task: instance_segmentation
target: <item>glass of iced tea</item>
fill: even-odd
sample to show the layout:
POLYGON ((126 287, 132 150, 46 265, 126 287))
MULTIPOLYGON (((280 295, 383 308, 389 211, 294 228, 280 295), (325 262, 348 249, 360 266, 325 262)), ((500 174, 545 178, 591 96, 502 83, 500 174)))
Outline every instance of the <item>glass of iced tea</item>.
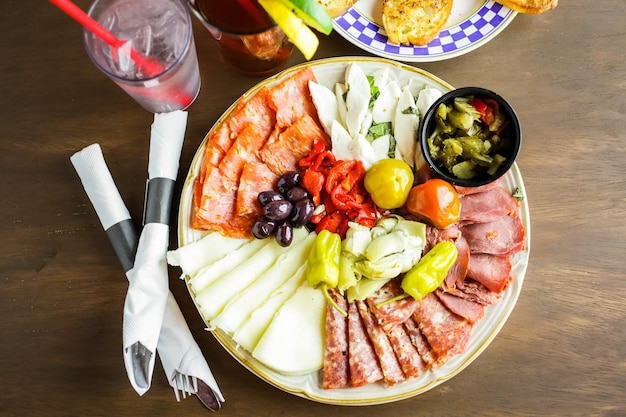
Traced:
POLYGON ((85 28, 83 32, 84 45, 89 56, 97 67, 147 110, 154 113, 161 113, 185 109, 191 105, 199 93, 201 82, 189 11, 183 0, 94 0, 88 14, 118 38, 125 42, 126 48, 113 48, 85 28), (148 71, 129 58, 131 48, 156 65, 148 71))
POLYGON ((210 33, 220 49, 223 58, 238 71, 248 76, 263 76, 270 75, 281 69, 292 53, 293 47, 283 32, 259 4, 256 0, 187 0, 192 12, 210 33))

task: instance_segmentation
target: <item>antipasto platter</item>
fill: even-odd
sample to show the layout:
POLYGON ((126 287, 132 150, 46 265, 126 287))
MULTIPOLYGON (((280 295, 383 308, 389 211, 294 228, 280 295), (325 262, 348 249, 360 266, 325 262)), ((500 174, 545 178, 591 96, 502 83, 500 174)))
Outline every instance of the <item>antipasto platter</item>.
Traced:
MULTIPOLYGON (((496 336, 513 310, 521 291, 528 260, 530 245, 530 220, 527 199, 522 198, 517 213, 524 231, 523 249, 511 256, 510 282, 499 295, 498 301, 484 308, 484 316, 473 325, 470 338, 462 352, 447 359, 441 366, 425 370, 417 377, 392 385, 380 381, 357 387, 348 387, 333 389, 322 389, 321 370, 296 375, 279 372, 265 364, 234 340, 232 332, 226 332, 207 318, 206 310, 202 306, 203 302, 187 276, 182 276, 187 282, 191 296, 208 328, 224 348, 238 361, 252 373, 268 383, 286 392, 318 402, 341 405, 370 405, 390 402, 411 397, 427 391, 457 375, 482 353, 496 336)), ((249 100, 265 87, 275 86, 307 67, 312 70, 318 83, 329 88, 343 81, 348 65, 356 63, 367 75, 385 70, 394 79, 406 81, 424 88, 433 88, 443 92, 453 89, 450 85, 433 75, 419 69, 393 61, 377 58, 354 58, 350 57, 319 60, 291 68, 258 84, 245 94, 225 112, 212 128, 210 132, 215 132, 224 121, 244 102, 249 100)), ((206 149, 211 133, 209 133, 200 146, 192 162, 184 184, 179 207, 178 238, 181 247, 200 241, 208 232, 193 228, 194 186, 199 175, 204 175, 202 166, 205 159, 206 149)), ((524 184, 518 166, 514 164, 499 185, 506 190, 525 196, 524 184)))

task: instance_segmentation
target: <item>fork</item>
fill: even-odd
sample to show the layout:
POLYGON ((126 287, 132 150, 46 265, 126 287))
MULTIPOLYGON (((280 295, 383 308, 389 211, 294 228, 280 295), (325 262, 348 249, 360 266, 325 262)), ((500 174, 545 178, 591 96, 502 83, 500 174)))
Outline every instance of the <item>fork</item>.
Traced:
POLYGON ((205 407, 212 411, 218 411, 221 407, 221 402, 216 397, 211 388, 202 381, 194 376, 188 376, 177 371, 173 380, 173 388, 177 401, 180 401, 182 391, 182 399, 186 398, 188 394, 195 394, 205 407))

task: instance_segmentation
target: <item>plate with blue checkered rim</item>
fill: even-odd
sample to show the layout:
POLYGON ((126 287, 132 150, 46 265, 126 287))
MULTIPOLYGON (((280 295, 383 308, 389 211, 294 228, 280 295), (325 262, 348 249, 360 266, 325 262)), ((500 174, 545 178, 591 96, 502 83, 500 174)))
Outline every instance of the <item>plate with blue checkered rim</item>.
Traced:
POLYGON ((465 54, 485 44, 503 31, 518 13, 494 1, 467 0, 454 2, 451 14, 446 24, 437 37, 426 46, 415 46, 395 45, 388 42, 388 38, 382 24, 382 0, 361 0, 349 10, 334 20, 334 30, 350 42, 362 49, 378 56, 406 62, 428 62, 449 59, 465 54))

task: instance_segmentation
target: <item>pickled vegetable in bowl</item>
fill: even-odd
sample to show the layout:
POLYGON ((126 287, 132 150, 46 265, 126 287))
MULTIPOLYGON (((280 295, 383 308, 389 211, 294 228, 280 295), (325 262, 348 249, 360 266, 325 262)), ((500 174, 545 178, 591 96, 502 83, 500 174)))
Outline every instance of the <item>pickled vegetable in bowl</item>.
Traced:
POLYGON ((426 177, 438 177, 460 186, 470 187, 485 185, 503 176, 513 164, 520 150, 522 137, 520 122, 515 112, 508 102, 492 91, 477 87, 464 87, 448 92, 432 104, 421 121, 418 133, 422 159, 418 159, 416 168, 422 172, 429 171, 426 177))

